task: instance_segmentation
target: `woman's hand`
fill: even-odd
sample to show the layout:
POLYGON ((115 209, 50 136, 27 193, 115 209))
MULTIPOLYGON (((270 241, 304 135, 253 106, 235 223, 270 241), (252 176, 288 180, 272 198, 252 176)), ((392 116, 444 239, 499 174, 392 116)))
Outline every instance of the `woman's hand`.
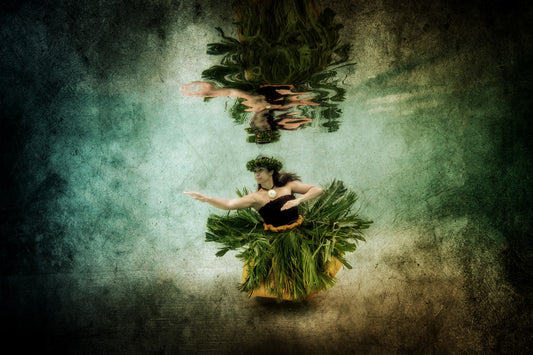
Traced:
POLYGON ((297 197, 297 199, 287 201, 281 208, 280 210, 285 210, 298 206, 300 202, 300 201, 297 197))
POLYGON ((187 192, 185 192, 183 193, 189 195, 192 197, 196 200, 203 202, 208 202, 208 199, 210 199, 206 196, 197 192, 191 191, 187 192))
POLYGON ((229 199, 209 197, 197 192, 190 191, 183 193, 189 195, 196 200, 203 202, 206 202, 215 207, 220 209, 227 210, 234 210, 248 208, 252 206, 257 203, 255 199, 255 193, 250 194, 239 198, 229 199))

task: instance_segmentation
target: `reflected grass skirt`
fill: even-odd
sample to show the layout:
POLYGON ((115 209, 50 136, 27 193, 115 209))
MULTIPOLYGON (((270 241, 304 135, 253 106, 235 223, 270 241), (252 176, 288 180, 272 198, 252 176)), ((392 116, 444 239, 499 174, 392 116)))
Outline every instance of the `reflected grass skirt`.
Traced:
MULTIPOLYGON (((257 296, 266 297, 274 297, 280 300, 303 300, 334 285, 336 280, 335 276, 343 264, 349 269, 353 268, 344 257, 347 253, 355 251, 358 241, 364 241, 363 230, 370 228, 371 220, 359 218, 357 211, 352 210, 358 195, 347 189, 341 181, 333 181, 324 191, 323 195, 308 203, 299 204, 299 211, 304 220, 299 227, 287 231, 277 232, 265 230, 260 215, 252 209, 247 209, 229 212, 225 215, 212 215, 208 218, 206 240, 223 244, 216 256, 223 256, 230 250, 241 250, 237 255, 244 263, 241 291, 257 296)), ((246 195, 247 191, 236 191, 239 196, 246 195)))

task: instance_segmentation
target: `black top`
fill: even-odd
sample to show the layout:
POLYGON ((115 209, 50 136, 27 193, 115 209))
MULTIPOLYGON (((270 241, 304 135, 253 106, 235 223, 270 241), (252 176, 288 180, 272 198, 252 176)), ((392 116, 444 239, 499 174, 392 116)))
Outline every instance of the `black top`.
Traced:
POLYGON ((292 195, 285 195, 272 200, 259 209, 258 212, 261 216, 266 224, 270 224, 276 227, 289 224, 297 220, 299 216, 297 207, 293 207, 289 209, 281 211, 281 207, 288 201, 296 198, 292 195))

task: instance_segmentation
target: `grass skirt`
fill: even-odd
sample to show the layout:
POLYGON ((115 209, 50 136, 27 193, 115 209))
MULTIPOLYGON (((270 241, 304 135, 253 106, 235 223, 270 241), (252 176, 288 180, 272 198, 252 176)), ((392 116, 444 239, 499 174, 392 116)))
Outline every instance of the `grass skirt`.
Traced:
MULTIPOLYGON (((223 256, 230 250, 241 250, 237 257, 244 262, 243 282, 239 289, 252 295, 258 289, 280 299, 302 300, 335 284, 335 264, 353 268, 344 257, 345 253, 356 251, 356 243, 364 240, 362 231, 370 226, 373 221, 359 218, 357 212, 353 211, 353 206, 357 199, 357 194, 346 189, 341 181, 333 181, 324 191, 322 195, 312 201, 302 203, 298 206, 299 212, 303 217, 303 222, 299 227, 281 232, 274 232, 264 229, 262 220, 259 214, 251 208, 229 212, 225 215, 210 215, 207 222, 206 241, 219 243, 223 245, 216 255, 223 256)), ((244 190, 237 192, 240 197, 248 192, 244 190)))

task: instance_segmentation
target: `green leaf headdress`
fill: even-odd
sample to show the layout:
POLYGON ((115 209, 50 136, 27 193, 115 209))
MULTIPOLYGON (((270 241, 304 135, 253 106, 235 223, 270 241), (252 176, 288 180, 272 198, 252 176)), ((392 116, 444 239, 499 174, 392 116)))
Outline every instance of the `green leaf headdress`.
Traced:
POLYGON ((283 166, 283 164, 277 159, 273 157, 258 156, 257 158, 249 161, 246 165, 247 170, 253 172, 256 167, 265 167, 269 170, 271 170, 280 171, 283 166))
POLYGON ((252 143, 262 144, 274 142, 278 141, 280 137, 280 133, 279 132, 275 130, 271 130, 261 131, 256 129, 248 128, 244 129, 250 134, 248 137, 247 142, 252 143))

